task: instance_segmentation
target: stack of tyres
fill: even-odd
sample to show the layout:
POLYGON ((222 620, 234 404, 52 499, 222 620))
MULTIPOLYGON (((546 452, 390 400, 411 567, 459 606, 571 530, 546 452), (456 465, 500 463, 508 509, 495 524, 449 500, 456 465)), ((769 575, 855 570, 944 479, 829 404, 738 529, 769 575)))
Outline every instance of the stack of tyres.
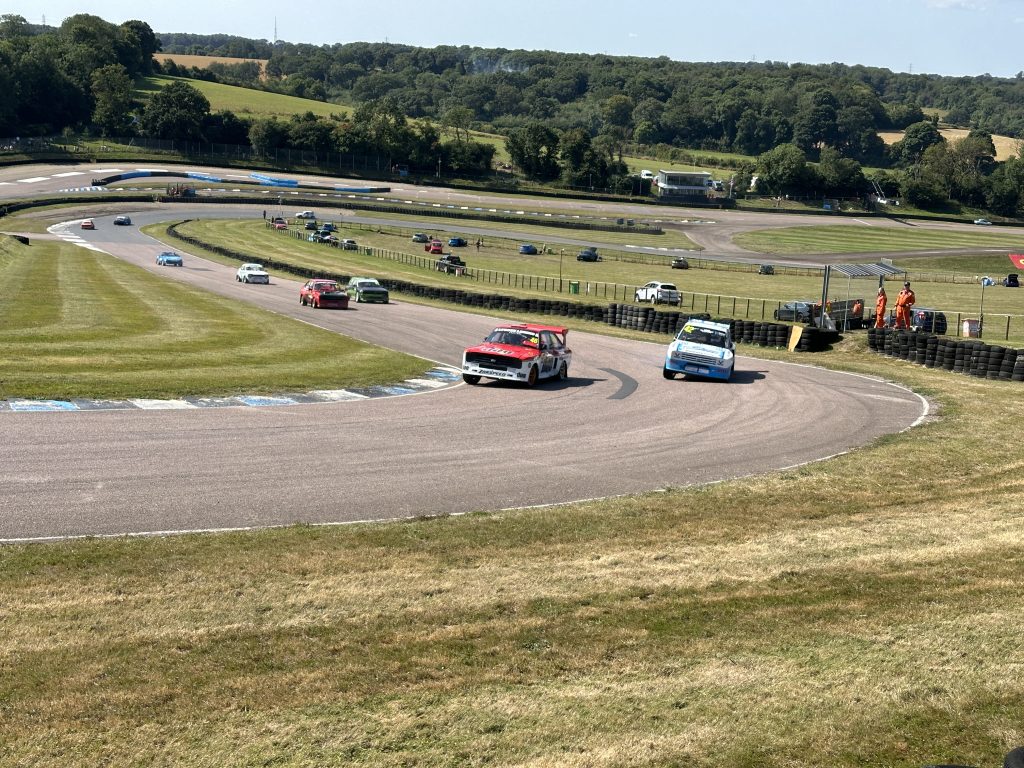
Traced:
POLYGON ((873 351, 877 351, 877 329, 873 326, 868 328, 867 333, 867 343, 869 350, 873 351))
POLYGON ((616 303, 612 303, 608 305, 606 318, 609 325, 616 325, 616 321, 618 310, 619 305, 616 303))
POLYGON ((958 341, 954 339, 948 338, 945 342, 943 362, 942 367, 946 370, 951 372, 954 368, 958 341))
POLYGON ((761 322, 755 326, 755 344, 762 347, 768 346, 768 328, 769 324, 761 322))
POLYGON ((989 346, 988 364, 986 378, 991 379, 998 379, 1006 351, 1006 348, 1001 346, 989 346))
POLYGON ((754 340, 755 321, 745 320, 743 322, 742 329, 741 342, 751 344, 754 340))
POLYGON ((909 331, 901 330, 897 332, 898 346, 898 357, 903 360, 910 360, 910 352, 912 348, 916 351, 916 344, 912 346, 912 337, 909 331))
POLYGON ((1011 376, 1011 380, 1017 382, 1024 382, 1024 350, 1018 350, 1011 376))
MULTIPOLYGON (((929 341, 934 341, 936 337, 921 333, 915 334, 917 353, 915 361, 918 365, 927 366, 928 358, 929 341)), ((934 360, 934 346, 933 349, 933 355, 932 360, 934 360)))
POLYGON ((921 344, 918 345, 918 361, 927 368, 935 368, 935 355, 939 347, 939 336, 924 336, 925 355, 921 354, 921 344))
POLYGON ((1002 361, 998 374, 999 380, 1011 380, 1013 372, 1018 356, 1018 349, 1007 348, 1003 356, 1002 361))
POLYGON ((955 343, 954 365, 952 370, 957 373, 963 373, 969 356, 969 346, 967 342, 959 341, 955 343))
POLYGON ((969 364, 967 367, 968 374, 977 377, 984 377, 987 372, 988 353, 987 346, 982 343, 976 343, 972 345, 972 350, 969 364))

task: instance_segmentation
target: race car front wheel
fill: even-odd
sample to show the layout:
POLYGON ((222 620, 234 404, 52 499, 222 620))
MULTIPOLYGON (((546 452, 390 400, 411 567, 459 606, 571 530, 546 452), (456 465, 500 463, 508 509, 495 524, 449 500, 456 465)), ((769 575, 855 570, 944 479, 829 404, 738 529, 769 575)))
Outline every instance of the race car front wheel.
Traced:
POLYGON ((462 377, 465 383, 471 385, 476 385, 480 382, 481 378, 479 375, 466 374, 464 373, 462 377))
POLYGON ((671 380, 675 378, 676 372, 669 369, 666 366, 663 370, 663 375, 665 379, 671 380))
POLYGON ((527 380, 527 385, 531 387, 537 384, 538 376, 538 370, 536 366, 532 366, 530 370, 527 380))
POLYGON ((558 374, 558 379, 563 381, 567 379, 568 375, 567 364, 564 362, 562 362, 559 369, 558 374))

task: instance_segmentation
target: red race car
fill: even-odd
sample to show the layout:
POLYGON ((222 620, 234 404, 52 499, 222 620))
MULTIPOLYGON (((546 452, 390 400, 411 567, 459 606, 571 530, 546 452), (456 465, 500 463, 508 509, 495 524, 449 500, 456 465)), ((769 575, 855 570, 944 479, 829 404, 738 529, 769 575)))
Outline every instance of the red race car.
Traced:
POLYGON ((541 379, 552 378, 563 380, 567 378, 573 352, 565 345, 568 328, 530 324, 508 324, 494 329, 481 344, 466 349, 463 356, 462 370, 464 382, 477 385, 482 377, 522 382, 531 387, 541 379))
POLYGON ((314 308, 329 308, 348 309, 349 303, 349 297, 346 291, 336 281, 323 279, 313 279, 304 284, 300 290, 300 304, 314 308))

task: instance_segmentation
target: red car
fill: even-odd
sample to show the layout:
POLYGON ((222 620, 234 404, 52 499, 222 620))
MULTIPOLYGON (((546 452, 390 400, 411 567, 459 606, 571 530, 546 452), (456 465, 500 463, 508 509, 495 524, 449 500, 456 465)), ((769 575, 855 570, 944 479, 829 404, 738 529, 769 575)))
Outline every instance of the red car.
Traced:
POLYGON ((345 289, 333 280, 319 279, 314 279, 307 282, 300 290, 300 304, 314 308, 328 308, 347 309, 349 305, 349 297, 345 289))
POLYGON ((95 230, 95 225, 92 219, 83 219, 80 224, 80 228, 84 230, 95 230))
POLYGON ((442 254, 444 248, 443 244, 440 240, 432 240, 424 246, 424 250, 431 254, 442 254))
POLYGON ((288 230, 288 225, 283 222, 275 222, 273 225, 274 228, 278 230, 288 230))
POLYGON ((482 377, 522 382, 531 387, 541 379, 549 378, 566 379, 573 354, 566 344, 567 328, 532 324, 509 324, 497 327, 487 336, 483 343, 465 350, 462 364, 463 380, 468 384, 478 384, 482 377))

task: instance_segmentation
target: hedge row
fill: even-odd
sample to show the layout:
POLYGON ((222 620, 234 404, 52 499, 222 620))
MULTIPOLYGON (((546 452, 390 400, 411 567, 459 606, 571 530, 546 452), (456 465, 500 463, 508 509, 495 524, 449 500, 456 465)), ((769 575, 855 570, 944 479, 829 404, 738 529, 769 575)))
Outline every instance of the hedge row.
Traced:
MULTIPOLYGON (((390 291, 466 306, 515 313, 538 314, 581 319, 644 332, 673 335, 690 319, 711 319, 709 314, 674 311, 658 311, 654 306, 619 303, 599 305, 552 299, 489 294, 386 278, 379 281, 390 291)), ((786 348, 792 327, 784 324, 722 318, 715 321, 730 324, 734 341, 769 347, 786 348)), ((344 283, 350 279, 350 275, 299 266, 270 258, 260 261, 264 266, 305 279, 325 278, 344 283)), ((252 262, 253 256, 177 233, 175 224, 167 228, 168 235, 189 244, 240 262, 252 262)), ((821 351, 837 338, 836 334, 823 333, 817 327, 807 326, 803 332, 796 351, 814 352, 821 351)))
POLYGON ((1024 382, 1024 350, 986 344, 976 339, 959 339, 914 331, 870 328, 868 332, 868 345, 871 350, 931 368, 939 368, 982 378, 1008 380, 1024 382))

